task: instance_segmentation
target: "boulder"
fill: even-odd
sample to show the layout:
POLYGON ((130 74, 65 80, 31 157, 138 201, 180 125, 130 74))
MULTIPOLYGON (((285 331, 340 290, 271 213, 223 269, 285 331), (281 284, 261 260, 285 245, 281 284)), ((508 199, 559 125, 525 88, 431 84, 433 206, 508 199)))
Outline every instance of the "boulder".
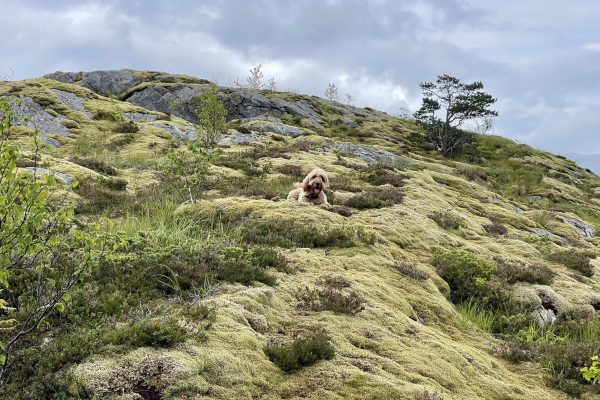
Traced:
POLYGON ((381 150, 366 146, 347 143, 342 143, 326 149, 328 151, 335 149, 343 153, 349 154, 362 160, 369 164, 392 164, 399 160, 400 157, 394 154, 384 150, 381 150))
POLYGON ((50 90, 69 108, 75 111, 81 112, 87 116, 88 118, 92 118, 92 113, 86 110, 84 106, 86 99, 78 96, 71 92, 55 89, 50 90))
POLYGON ((191 99, 202 93, 202 88, 198 85, 180 85, 166 86, 152 85, 134 93, 126 99, 128 102, 140 106, 149 110, 162 112, 168 114, 173 114, 178 116, 189 122, 198 123, 198 119, 195 111, 191 104, 191 99))
POLYGON ((566 239, 560 236, 548 231, 541 228, 530 228, 531 232, 535 234, 536 236, 541 237, 545 237, 553 241, 554 242, 562 244, 566 243, 566 239))
POLYGON ((38 129, 41 134, 57 134, 63 136, 68 136, 71 132, 60 122, 66 118, 61 115, 54 116, 46 111, 42 106, 33 101, 30 97, 20 96, 20 105, 13 101, 12 104, 12 108, 19 118, 17 121, 17 125, 23 125, 31 128, 38 129))
POLYGON ((558 216, 558 219, 567 224, 572 226, 582 237, 587 238, 595 237, 596 233, 596 229, 593 227, 581 221, 574 218, 565 217, 561 216, 558 216))
POLYGON ((284 136, 295 138, 301 136, 304 132, 300 129, 296 127, 290 125, 273 123, 269 123, 265 124, 252 124, 246 125, 249 129, 260 132, 267 133, 273 133, 278 134, 284 136))
POLYGON ((547 309, 542 306, 540 306, 532 312, 532 317, 540 327, 543 327, 555 323, 557 319, 556 313, 551 309, 547 309))
POLYGON ((235 131, 228 134, 219 140, 218 144, 227 144, 229 143, 241 145, 246 145, 262 140, 259 136, 253 134, 249 134, 235 131))
POLYGON ((133 112, 126 112, 125 111, 124 116, 128 119, 135 122, 146 121, 154 121, 158 119, 158 115, 145 113, 133 112))
POLYGON ((52 175, 61 180, 68 186, 70 186, 77 180, 72 177, 63 173, 40 167, 26 167, 25 169, 29 171, 34 174, 39 174, 52 175))
POLYGON ((50 79, 65 83, 74 83, 81 80, 83 77, 84 72, 67 72, 57 71, 52 73, 44 75, 43 78, 50 79))
POLYGON ((351 128, 355 128, 358 127, 358 123, 351 119, 343 117, 335 119, 334 122, 334 123, 346 126, 351 128))
POLYGON ((124 70, 111 70, 107 71, 96 71, 84 73, 81 85, 99 94, 107 96, 120 94, 142 82, 140 78, 135 77, 130 71, 124 70))
POLYGON ((152 125, 158 128, 166 131, 170 133, 173 137, 178 138, 185 141, 194 139, 196 137, 196 133, 195 129, 170 122, 171 123, 159 122, 153 122, 152 125))

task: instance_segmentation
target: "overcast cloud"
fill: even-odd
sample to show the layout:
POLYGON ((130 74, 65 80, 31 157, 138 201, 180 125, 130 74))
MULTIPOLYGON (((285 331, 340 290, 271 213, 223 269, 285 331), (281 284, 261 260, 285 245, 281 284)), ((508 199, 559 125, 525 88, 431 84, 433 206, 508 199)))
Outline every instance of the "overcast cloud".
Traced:
POLYGON ((196 75, 230 86, 236 78, 244 78, 252 66, 262 64, 266 77, 274 76, 281 89, 321 95, 329 82, 335 83, 342 93, 352 94, 356 105, 378 108, 393 114, 402 107, 417 108, 420 102, 419 81, 434 80, 438 74, 451 74, 466 81, 481 80, 488 91, 498 98, 496 132, 543 149, 561 153, 600 153, 600 10, 596 0, 573 0, 567 3, 556 0, 435 0, 410 1, 390 0, 309 0, 105 1, 29 1, 3 0, 0 21, 3 31, 0 41, 2 60, 0 74, 14 73, 13 79, 26 79, 57 70, 70 71, 128 68, 157 70, 196 75))

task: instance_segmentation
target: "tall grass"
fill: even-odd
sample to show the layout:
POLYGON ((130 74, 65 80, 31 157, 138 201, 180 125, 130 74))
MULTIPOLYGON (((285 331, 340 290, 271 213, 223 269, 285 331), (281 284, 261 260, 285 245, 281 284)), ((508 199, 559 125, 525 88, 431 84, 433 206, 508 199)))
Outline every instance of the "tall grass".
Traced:
POLYGON ((460 314, 462 323, 465 328, 473 325, 485 332, 491 333, 493 329, 498 323, 500 316, 497 312, 483 308, 479 303, 472 299, 458 305, 457 310, 460 314))

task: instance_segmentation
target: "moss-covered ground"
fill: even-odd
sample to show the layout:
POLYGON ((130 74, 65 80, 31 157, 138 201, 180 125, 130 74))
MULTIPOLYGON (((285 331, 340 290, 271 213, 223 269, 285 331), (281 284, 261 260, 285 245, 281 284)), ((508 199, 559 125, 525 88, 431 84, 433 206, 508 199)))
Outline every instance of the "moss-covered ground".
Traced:
MULTIPOLYGON (((600 230, 600 178, 570 161, 500 137, 479 135, 471 147, 447 159, 428 149, 420 127, 409 121, 362 108, 355 128, 339 127, 340 110, 314 99, 325 131, 293 138, 253 131, 262 141, 248 145, 223 144, 198 201, 189 205, 157 171, 172 141, 171 136, 148 121, 136 122, 137 132, 119 133, 125 112, 147 113, 185 125, 181 119, 101 96, 76 85, 41 79, 0 84, 0 94, 25 95, 73 122, 69 136, 55 136, 62 146, 43 149, 42 166, 77 178, 79 185, 70 196, 81 222, 98 222, 129 244, 121 259, 96 271, 91 279, 76 288, 64 314, 54 316, 18 350, 11 384, 2 389, 2 398, 45 399, 282 399, 566 399, 576 395, 593 398, 595 391, 571 373, 597 351, 600 338, 593 337, 600 300, 598 237, 584 237, 563 218, 576 219, 600 230), (477 296, 475 303, 458 303, 442 255, 449 251, 462 251, 493 267, 495 276, 512 273, 498 284, 511 306, 493 307, 477 296), (286 372, 266 350, 275 345, 292 350, 293 342, 323 331, 335 354, 286 372), (293 185, 315 166, 328 171, 333 185, 328 193, 333 210, 283 200, 293 185), (555 308, 559 319, 556 330, 536 328, 531 319, 515 331, 495 327, 493 318, 527 315, 540 306, 555 308), (351 143, 387 151, 399 156, 394 163, 372 165, 351 155, 324 150, 338 143, 351 143), (68 91, 84 98, 91 118, 66 106, 50 89, 68 91), (587 254, 592 274, 584 274, 559 255, 568 250, 587 254), (592 334, 574 335, 573 323, 592 334), (549 238, 536 236, 535 229, 556 235, 549 238), (555 355, 558 351, 566 361, 561 364, 555 355), (522 272, 537 267, 537 274, 522 272)), ((295 93, 269 93, 270 97, 303 98, 295 93)), ((301 119, 283 115, 284 123, 297 126, 301 119)), ((182 83, 205 83, 185 76, 182 83)), ((244 121, 229 121, 232 128, 244 121)), ((30 139, 22 138, 24 149, 30 139)))

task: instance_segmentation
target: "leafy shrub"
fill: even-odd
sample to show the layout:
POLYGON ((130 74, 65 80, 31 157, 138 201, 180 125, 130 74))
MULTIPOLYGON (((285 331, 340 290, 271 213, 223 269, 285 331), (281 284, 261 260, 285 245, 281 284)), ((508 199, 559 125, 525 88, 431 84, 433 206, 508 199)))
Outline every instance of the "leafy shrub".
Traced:
POLYGON ((511 284, 518 282, 525 282, 535 284, 549 285, 552 283, 555 274, 548 266, 541 264, 526 265, 519 263, 501 259, 496 259, 497 263, 498 275, 508 283, 511 284))
POLYGON ((585 367, 581 368, 581 372, 584 379, 588 382, 595 384, 600 383, 600 360, 599 356, 595 355, 595 356, 591 357, 591 364, 589 367, 585 367))
POLYGON ((341 205, 332 205, 329 209, 329 210, 345 217, 349 217, 353 215, 354 211, 349 207, 341 205))
POLYGON ((479 299, 487 299, 489 295, 490 284, 489 281, 496 272, 496 267, 488 262, 477 258, 474 254, 460 250, 446 251, 434 249, 434 256, 432 264, 437 269, 439 274, 448 284, 451 290, 451 300, 456 303, 467 301, 472 298, 479 299))
POLYGON ((118 173, 116 169, 104 161, 90 157, 85 157, 73 156, 68 159, 74 163, 97 172, 103 173, 110 176, 116 176, 118 173))
POLYGON ((468 180, 473 181, 488 181, 489 177, 486 172, 475 168, 460 167, 456 169, 461 175, 465 176, 468 180))
POLYGON ((428 217, 437 223, 441 227, 445 229, 457 229, 464 226, 464 222, 463 218, 456 214, 451 211, 437 211, 428 215, 428 217))
POLYGON ((324 277, 317 282, 322 287, 312 288, 305 288, 298 294, 299 304, 300 308, 316 311, 321 311, 328 310, 337 313, 342 313, 354 315, 363 310, 366 304, 365 299, 359 294, 353 290, 348 289, 351 283, 347 279, 340 277, 324 277))
POLYGON ((251 219, 243 222, 240 227, 240 231, 242 238, 249 243, 289 248, 294 247, 352 247, 361 243, 372 244, 375 242, 375 236, 372 232, 364 230, 362 227, 346 226, 330 228, 326 230, 322 230, 316 229, 312 226, 298 222, 281 223, 281 221, 271 221, 260 219, 251 219))
POLYGON ((255 281, 264 283, 268 285, 274 285, 276 281, 275 277, 267 271, 267 268, 274 268, 280 271, 286 271, 287 265, 285 261, 278 251, 272 249, 259 247, 250 248, 246 247, 231 247, 222 251, 212 263, 211 268, 219 279, 221 279, 232 282, 239 282, 245 284, 249 284, 255 281))
POLYGON ((185 330, 180 326, 175 318, 162 319, 142 319, 122 329, 117 329, 109 340, 112 343, 116 345, 124 345, 134 348, 147 346, 154 347, 169 347, 177 343, 183 342, 186 338, 187 334, 185 330))
POLYGON ((416 280, 426 280, 430 278, 430 274, 427 272, 419 268, 415 265, 411 263, 407 262, 398 262, 392 266, 402 274, 416 280))
POLYGON ((102 181, 105 186, 113 190, 120 191, 124 191, 126 188, 128 183, 126 179, 121 178, 117 178, 111 177, 112 178, 105 179, 102 181))
POLYGON ((403 199, 403 194, 400 189, 390 186, 380 186, 378 187, 370 187, 360 194, 353 196, 347 200, 344 205, 354 208, 361 209, 370 209, 386 207, 401 203, 403 199))
POLYGON ((406 176, 395 171, 380 167, 376 167, 378 168, 373 168, 361 174, 361 179, 373 185, 379 186, 388 184, 395 187, 399 187, 403 186, 406 176))
POLYGON ((335 354, 335 350, 331 342, 331 338, 323 328, 317 328, 297 336, 291 345, 286 347, 278 344, 271 344, 266 346, 265 352, 269 359, 284 371, 288 372, 293 371, 312 364, 320 360, 329 359, 333 358, 335 354))
POLYGON ((135 133, 139 131, 139 128, 136 123, 130 120, 122 122, 120 122, 113 130, 113 132, 118 133, 135 133))
POLYGON ((494 235, 506 235, 508 232, 508 230, 499 220, 493 219, 491 224, 484 225, 483 227, 487 233, 494 235))
POLYGON ((569 268, 577 271, 587 277, 593 276, 594 272, 593 267, 590 262, 590 259, 596 257, 595 252, 577 250, 575 249, 570 249, 566 250, 560 250, 552 253, 548 256, 549 260, 559 263, 569 268))

